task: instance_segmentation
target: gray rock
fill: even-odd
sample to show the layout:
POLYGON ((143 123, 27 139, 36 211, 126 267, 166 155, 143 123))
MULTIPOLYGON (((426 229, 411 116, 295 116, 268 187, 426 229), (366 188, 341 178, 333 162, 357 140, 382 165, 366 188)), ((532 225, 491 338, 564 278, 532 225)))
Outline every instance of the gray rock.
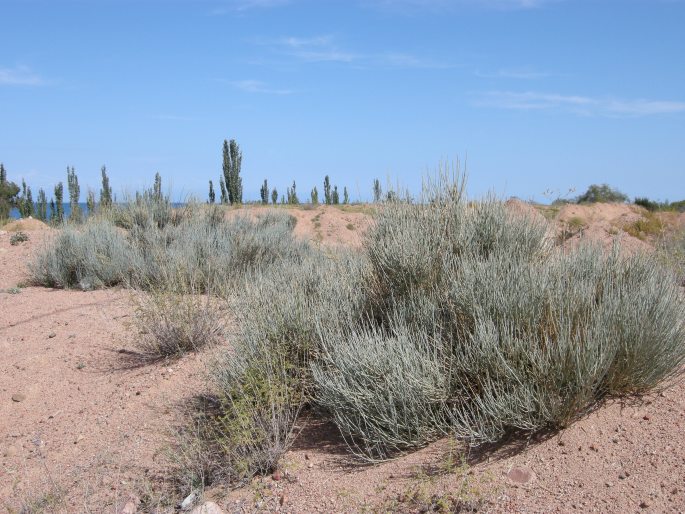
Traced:
POLYGON ((208 501, 197 507, 192 510, 190 514, 225 514, 224 510, 219 507, 215 502, 208 501))

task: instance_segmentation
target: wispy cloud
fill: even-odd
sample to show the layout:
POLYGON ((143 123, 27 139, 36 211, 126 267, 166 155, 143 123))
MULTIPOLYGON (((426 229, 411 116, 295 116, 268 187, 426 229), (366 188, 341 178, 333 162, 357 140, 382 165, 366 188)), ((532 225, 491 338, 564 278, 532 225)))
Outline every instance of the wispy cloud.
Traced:
POLYGON ((488 72, 476 71, 475 73, 477 77, 492 79, 505 79, 528 80, 533 80, 547 78, 553 75, 549 73, 527 68, 504 68, 493 72, 488 72))
POLYGON ((534 92, 491 91, 479 94, 475 102, 477 106, 517 110, 564 111, 580 115, 595 116, 637 117, 664 114, 685 113, 685 102, 642 99, 619 99, 611 97, 595 97, 534 92))
POLYGON ((17 86, 38 86, 43 85, 47 82, 43 78, 31 71, 31 69, 25 66, 19 66, 14 68, 0 68, 0 85, 17 86))
POLYGON ((269 87, 266 83, 258 80, 243 80, 239 81, 231 81, 230 84, 236 88, 246 92, 276 95, 288 95, 293 93, 293 91, 288 89, 277 89, 269 87))
POLYGON ((452 67, 449 63, 419 56, 410 53, 390 51, 386 52, 357 52, 348 50, 340 45, 332 35, 318 35, 311 37, 285 37, 274 40, 259 41, 263 45, 270 46, 272 50, 280 55, 290 57, 299 61, 313 63, 338 63, 364 67, 411 68, 439 69, 452 67))

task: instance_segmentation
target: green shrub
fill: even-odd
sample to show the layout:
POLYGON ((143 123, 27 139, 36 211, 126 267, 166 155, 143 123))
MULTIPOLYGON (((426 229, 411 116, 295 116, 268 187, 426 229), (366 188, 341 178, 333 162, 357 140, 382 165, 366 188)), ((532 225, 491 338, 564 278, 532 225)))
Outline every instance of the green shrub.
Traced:
MULTIPOLYGON (((606 256, 601 249, 585 245, 569 252, 554 248, 546 222, 508 212, 502 203, 492 198, 467 204, 459 188, 449 183, 428 190, 420 203, 394 202, 383 207, 364 244, 367 263, 358 302, 364 314, 343 323, 319 329, 318 357, 312 362, 315 401, 328 410, 353 450, 371 459, 386 458, 396 452, 424 444, 448 431, 473 444, 498 441, 510 432, 552 429, 567 425, 607 396, 644 393, 680 371, 685 358, 685 305, 673 276, 651 256, 622 257, 618 248, 606 256)), ((352 280, 338 273, 338 284, 352 280)))
POLYGON ((139 265, 137 255, 127 238, 109 220, 95 219, 89 220, 81 229, 67 225, 48 241, 29 263, 30 282, 34 285, 68 288, 78 287, 84 290, 116 285, 127 279, 139 265))
POLYGON ((193 204, 179 210, 166 210, 164 201, 143 201, 107 210, 104 216, 90 218, 82 228, 66 227, 38 253, 30 267, 33 284, 54 287, 76 287, 93 288, 124 284, 138 289, 152 290, 196 287, 200 284, 212 288, 216 292, 229 292, 240 284, 245 274, 268 266, 280 259, 289 259, 296 263, 306 251, 306 245, 291 237, 295 219, 284 213, 268 213, 256 219, 240 216, 226 222, 218 205, 207 209, 193 204))
POLYGON ((624 194, 606 184, 597 185, 597 183, 589 186, 586 192, 577 198, 576 202, 580 204, 585 203, 623 203, 628 201, 628 197, 624 194))
POLYGON ((29 236, 25 233, 20 231, 15 233, 10 237, 10 244, 14 246, 18 245, 29 240, 29 236))

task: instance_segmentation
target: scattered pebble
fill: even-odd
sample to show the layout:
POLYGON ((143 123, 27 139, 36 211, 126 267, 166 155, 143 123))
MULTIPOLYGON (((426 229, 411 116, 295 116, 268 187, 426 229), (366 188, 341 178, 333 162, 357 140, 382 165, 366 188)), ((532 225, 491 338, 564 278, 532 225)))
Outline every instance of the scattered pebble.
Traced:
POLYGON ((48 338, 52 338, 56 337, 57 334, 54 332, 52 332, 48 334, 48 338))
POLYGON ((22 393, 17 393, 13 395, 12 395, 11 399, 15 402, 21 402, 25 400, 26 399, 26 395, 22 393))

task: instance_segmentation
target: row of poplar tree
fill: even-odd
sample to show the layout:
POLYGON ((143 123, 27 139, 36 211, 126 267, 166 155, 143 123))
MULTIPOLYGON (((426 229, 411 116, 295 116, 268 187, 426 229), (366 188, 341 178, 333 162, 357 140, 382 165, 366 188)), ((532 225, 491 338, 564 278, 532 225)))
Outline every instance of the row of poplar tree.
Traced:
MULTIPOLYGON (((241 204, 243 200, 242 178, 240 176, 242 160, 242 153, 236 141, 232 139, 231 141, 224 140, 223 147, 222 174, 219 181, 221 194, 220 200, 221 204, 241 204)), ((322 202, 327 205, 349 204, 350 200, 348 190, 344 186, 341 200, 337 185, 331 186, 330 178, 326 174, 323 184, 324 197, 322 202)), ((261 204, 268 204, 270 199, 272 204, 277 204, 279 200, 279 194, 276 188, 270 189, 266 178, 260 189, 261 204)), ((293 180, 292 187, 287 188, 286 193, 280 195, 280 204, 300 204, 297 193, 296 182, 293 180)), ((375 179, 373 186, 374 201, 379 202, 382 196, 382 192, 379 179, 375 179)), ((212 204, 216 202, 216 194, 213 181, 209 180, 208 202, 212 204)), ((318 188, 314 187, 310 194, 310 203, 317 206, 320 202, 318 188)))
MULTIPOLYGON (((43 221, 60 222, 64 221, 64 184, 60 181, 55 185, 52 198, 48 201, 44 188, 39 189, 35 202, 30 186, 22 179, 21 187, 13 182, 8 181, 4 165, 0 162, 0 219, 7 218, 11 208, 17 208, 21 217, 34 217, 43 221)), ((236 140, 223 141, 222 172, 219 180, 220 194, 219 201, 223 204, 243 204, 243 190, 241 174, 242 153, 236 140)), ((89 190, 86 196, 86 206, 89 213, 94 211, 96 207, 107 208, 115 201, 105 165, 101 169, 102 180, 98 203, 95 191, 89 190)), ((67 168, 67 189, 70 207, 69 221, 81 221, 84 214, 79 206, 81 190, 74 166, 67 168)), ((343 188, 341 199, 337 184, 332 186, 327 174, 323 182, 323 203, 327 205, 349 204, 350 200, 347 187, 343 188)), ((279 194, 276 188, 270 190, 266 178, 260 189, 261 204, 279 203, 279 194)), ((280 204, 300 204, 294 180, 292 187, 288 187, 286 193, 280 195, 280 204)), ((379 202, 382 196, 381 184, 377 178, 373 184, 374 201, 379 202)), ((320 202, 318 188, 314 187, 311 191, 309 201, 317 206, 320 202)), ((209 203, 216 203, 216 197, 213 182, 209 180, 209 203)), ((158 172, 155 177, 154 191, 161 197, 161 178, 158 172)))
MULTIPOLYGON (((22 218, 33 217, 43 221, 61 222, 65 220, 64 209, 64 185, 61 181, 56 184, 53 191, 54 195, 48 203, 46 191, 41 187, 34 202, 32 190, 22 178, 21 188, 15 183, 8 180, 4 165, 0 162, 0 219, 9 217, 10 209, 16 208, 22 218)), ((76 172, 74 167, 67 167, 67 190, 69 198, 70 210, 69 221, 81 221, 84 215, 79 204, 81 191, 76 172)), ((114 200, 106 169, 104 165, 101 169, 102 181, 99 203, 101 207, 111 206, 114 200)), ((91 212, 95 210, 96 202, 95 192, 89 189, 86 199, 87 211, 91 212)))

